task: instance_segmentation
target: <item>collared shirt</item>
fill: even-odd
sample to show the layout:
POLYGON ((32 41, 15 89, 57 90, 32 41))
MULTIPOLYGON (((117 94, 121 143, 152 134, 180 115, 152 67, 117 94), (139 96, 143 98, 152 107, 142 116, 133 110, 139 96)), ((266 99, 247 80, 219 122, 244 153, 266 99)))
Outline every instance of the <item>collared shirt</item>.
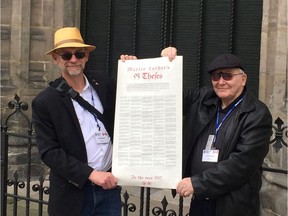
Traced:
MULTIPOLYGON (((88 165, 92 167, 93 169, 101 171, 106 171, 111 168, 112 160, 112 147, 108 133, 105 128, 104 124, 87 110, 81 106, 78 102, 72 99, 73 104, 75 109, 82 132, 85 142, 88 160, 88 165), (101 134, 102 139, 104 134, 104 139, 99 140, 99 134, 101 134)), ((104 110, 98 95, 85 76, 86 85, 80 95, 88 102, 92 105, 102 114, 104 110)))

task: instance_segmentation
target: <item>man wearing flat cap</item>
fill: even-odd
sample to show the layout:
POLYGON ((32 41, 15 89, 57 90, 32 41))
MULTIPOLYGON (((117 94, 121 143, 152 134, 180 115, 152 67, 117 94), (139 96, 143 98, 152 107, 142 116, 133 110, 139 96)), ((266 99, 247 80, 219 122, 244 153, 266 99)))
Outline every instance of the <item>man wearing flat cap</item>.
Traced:
MULTIPOLYGON (((204 87, 198 90, 188 90, 184 92, 183 107, 184 120, 183 143, 183 179, 178 183, 176 191, 181 196, 187 197, 191 195, 190 216, 260 216, 260 205, 259 192, 261 187, 262 165, 264 159, 268 151, 270 137, 272 133, 272 117, 266 105, 251 95, 246 85, 247 77, 239 58, 232 54, 223 54, 216 57, 209 65, 207 71, 211 76, 212 87, 204 87)), ((177 50, 173 47, 169 47, 162 50, 161 56, 168 56, 171 61, 176 56, 177 50)))
MULTIPOLYGON (((181 196, 186 197, 191 196, 191 202, 189 216, 260 216, 260 204, 259 193, 261 186, 262 163, 268 151, 270 137, 272 133, 272 117, 266 105, 250 94, 246 86, 247 76, 238 57, 230 53, 217 56, 208 67, 207 71, 211 76, 212 87, 204 87, 200 89, 184 91, 183 102, 184 128, 183 135, 183 178, 177 185, 176 192, 181 196)), ((177 53, 176 47, 168 47, 162 50, 161 55, 166 56, 172 61, 177 53)), ((135 59, 135 56, 121 55, 120 60, 135 59)))
POLYGON ((54 81, 45 89, 36 96, 32 103, 32 117, 36 135, 36 141, 42 161, 51 169, 49 177, 50 183, 48 211, 49 215, 54 216, 121 216, 121 200, 120 196, 121 188, 117 186, 117 180, 111 172, 113 123, 114 119, 115 93, 115 83, 103 74, 90 73, 94 76, 84 74, 85 65, 89 58, 90 52, 94 50, 95 46, 85 44, 77 27, 66 27, 56 31, 54 37, 54 48, 46 53, 52 57, 53 62, 59 66, 60 77, 54 81))

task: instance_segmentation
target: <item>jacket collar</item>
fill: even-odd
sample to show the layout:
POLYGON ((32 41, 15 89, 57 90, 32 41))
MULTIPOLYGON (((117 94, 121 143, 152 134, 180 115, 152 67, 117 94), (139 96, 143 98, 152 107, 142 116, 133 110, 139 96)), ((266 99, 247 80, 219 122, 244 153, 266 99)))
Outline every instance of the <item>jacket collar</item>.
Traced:
MULTIPOLYGON (((247 88, 246 86, 244 89, 243 100, 239 106, 241 107, 241 112, 250 112, 255 109, 255 105, 254 100, 256 99, 247 88)), ((204 104, 209 107, 212 106, 218 107, 220 103, 221 103, 219 98, 218 97, 215 93, 213 89, 211 87, 211 91, 213 91, 213 92, 210 98, 205 101, 204 104)), ((239 98, 235 99, 238 100, 239 98)), ((239 97, 241 97, 240 95, 239 97)))

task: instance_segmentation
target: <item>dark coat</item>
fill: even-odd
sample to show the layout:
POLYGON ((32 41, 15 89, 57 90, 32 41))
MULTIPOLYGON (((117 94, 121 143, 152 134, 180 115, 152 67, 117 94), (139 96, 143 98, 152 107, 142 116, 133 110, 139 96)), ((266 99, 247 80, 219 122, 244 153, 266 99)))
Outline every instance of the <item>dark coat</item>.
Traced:
MULTIPOLYGON (((32 103, 32 117, 36 135, 36 141, 42 161, 50 168, 50 190, 48 210, 49 214, 53 216, 61 216, 65 215, 74 216, 79 216, 83 200, 84 192, 83 188, 88 181, 89 176, 93 170, 87 163, 87 157, 84 139, 81 130, 71 98, 66 94, 57 92, 55 88, 50 86, 38 94, 32 103)), ((107 123, 107 129, 112 136, 113 132, 115 101, 115 84, 109 78, 99 74, 93 78, 87 74, 88 80, 98 94, 104 109, 104 116, 107 123)), ((58 79, 53 82, 58 82, 58 79)))
POLYGON ((184 124, 183 167, 183 173, 184 177, 191 177, 192 182, 194 189, 194 195, 201 198, 212 198, 216 199, 216 208, 217 216, 255 216, 259 215, 260 208, 259 199, 259 191, 261 187, 261 176, 262 172, 261 168, 264 158, 268 152, 270 137, 272 134, 272 118, 267 106, 253 96, 247 90, 242 102, 238 106, 231 117, 232 119, 229 123, 228 129, 225 133, 224 140, 220 140, 224 149, 220 150, 218 163, 214 167, 194 176, 191 176, 191 159, 189 159, 195 143, 202 131, 211 121, 216 114, 218 98, 212 88, 205 87, 199 91, 186 91, 184 98, 184 124))

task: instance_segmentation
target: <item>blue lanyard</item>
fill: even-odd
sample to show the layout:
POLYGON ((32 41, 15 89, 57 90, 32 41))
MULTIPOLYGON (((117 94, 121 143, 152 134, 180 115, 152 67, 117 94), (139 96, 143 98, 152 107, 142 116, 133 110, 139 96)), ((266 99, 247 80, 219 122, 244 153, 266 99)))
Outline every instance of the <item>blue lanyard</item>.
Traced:
POLYGON ((220 111, 220 107, 218 108, 217 115, 216 123, 215 134, 213 141, 213 144, 215 144, 217 135, 218 135, 218 132, 221 127, 223 123, 231 113, 240 103, 243 99, 243 96, 241 99, 230 108, 226 115, 225 115, 219 125, 220 111))

